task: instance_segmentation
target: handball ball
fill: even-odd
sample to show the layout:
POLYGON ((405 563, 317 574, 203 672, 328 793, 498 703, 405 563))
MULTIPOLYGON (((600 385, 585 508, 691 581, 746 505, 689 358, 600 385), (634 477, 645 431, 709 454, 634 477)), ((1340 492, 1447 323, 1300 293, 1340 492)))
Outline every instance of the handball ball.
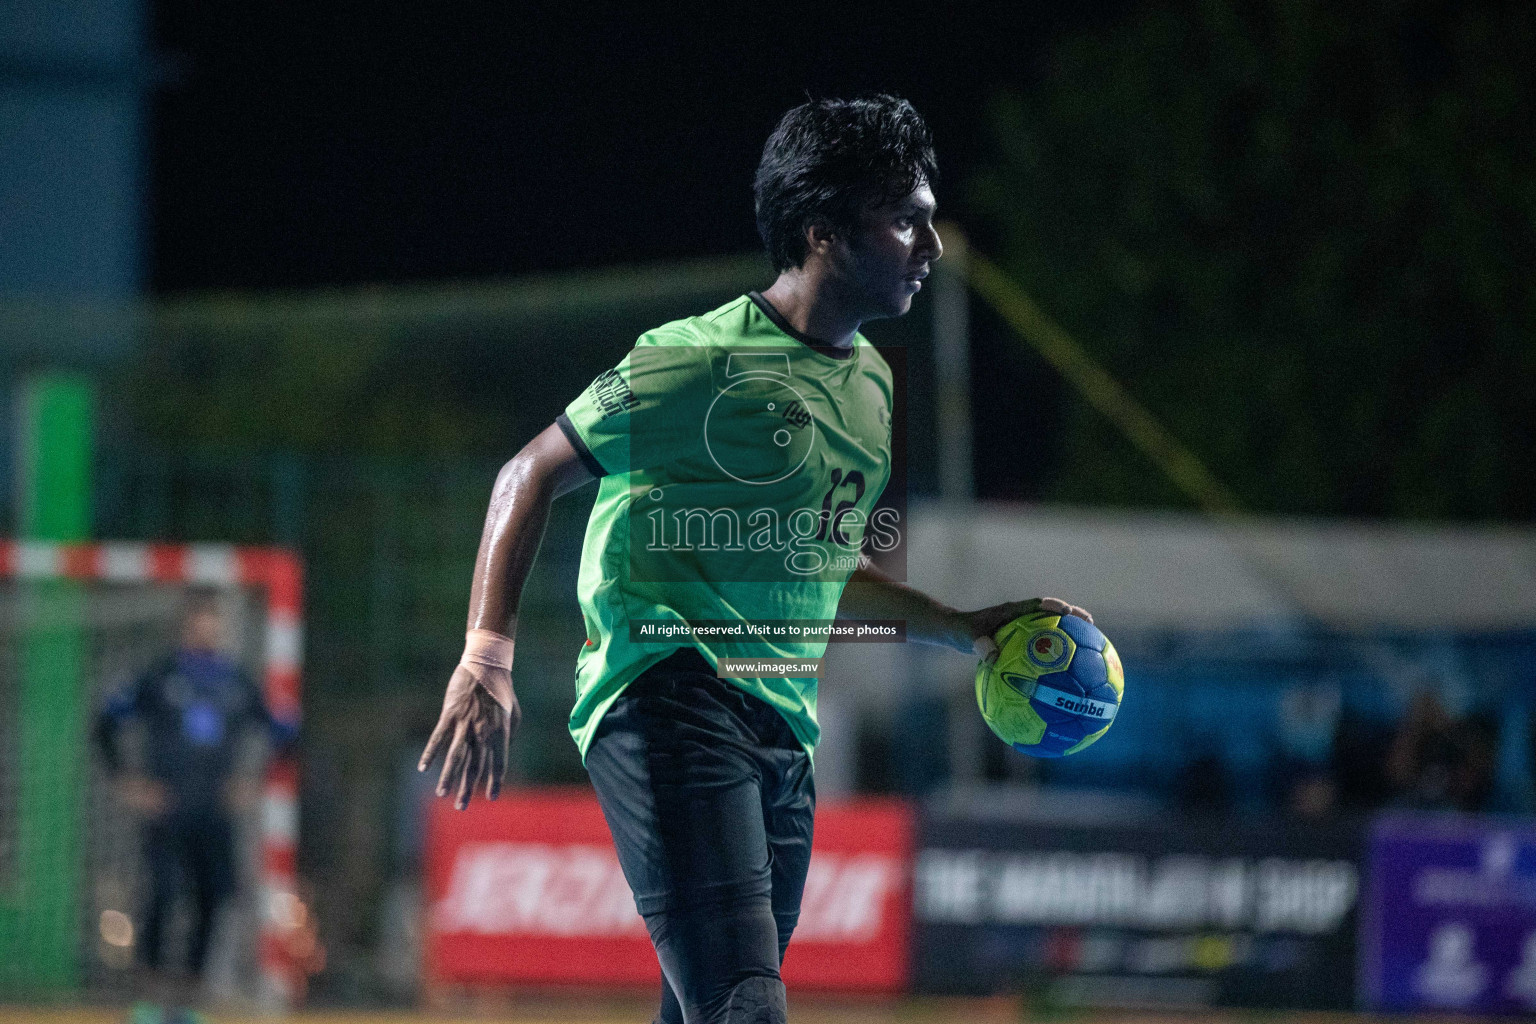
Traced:
POLYGON ((1096 627, 1081 617, 1036 613, 1011 620, 993 635, 1000 654, 993 663, 982 662, 976 671, 976 697, 984 720, 996 735, 1022 753, 1038 757, 1058 757, 1080 752, 1103 736, 1116 716, 1124 690, 1123 668, 1115 648, 1096 627))

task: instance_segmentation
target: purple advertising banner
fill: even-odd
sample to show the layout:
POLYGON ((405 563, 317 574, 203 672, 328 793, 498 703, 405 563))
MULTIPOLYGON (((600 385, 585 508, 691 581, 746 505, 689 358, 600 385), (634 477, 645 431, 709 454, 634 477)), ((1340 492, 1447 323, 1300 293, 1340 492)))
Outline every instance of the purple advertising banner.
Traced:
POLYGON ((1388 1010, 1434 1009, 1509 1014, 1536 1012, 1536 820, 1424 815, 1388 815, 1375 823, 1369 840, 1366 895, 1360 922, 1360 978, 1363 1000, 1369 1008, 1388 1010))

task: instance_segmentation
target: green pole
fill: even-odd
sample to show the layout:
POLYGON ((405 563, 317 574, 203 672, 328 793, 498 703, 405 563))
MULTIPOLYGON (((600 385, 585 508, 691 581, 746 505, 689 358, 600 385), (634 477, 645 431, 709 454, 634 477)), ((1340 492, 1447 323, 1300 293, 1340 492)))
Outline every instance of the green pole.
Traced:
MULTIPOLYGON (((27 993, 61 993, 79 986, 80 884, 83 860, 80 838, 85 780, 86 653, 83 591, 76 581, 41 580, 28 584, 17 648, 20 683, 16 739, 19 756, 15 873, 6 889, 0 916, 0 947, 9 951, 0 970, 6 988, 27 993)), ((94 397, 90 382, 75 375, 45 374, 25 380, 18 393, 17 523, 22 540, 68 543, 89 538, 94 397)))
POLYGON ((19 444, 20 458, 18 523, 22 539, 78 543, 90 538, 92 441, 94 425, 94 397, 91 383, 82 377, 66 374, 45 374, 26 380, 21 388, 19 444))

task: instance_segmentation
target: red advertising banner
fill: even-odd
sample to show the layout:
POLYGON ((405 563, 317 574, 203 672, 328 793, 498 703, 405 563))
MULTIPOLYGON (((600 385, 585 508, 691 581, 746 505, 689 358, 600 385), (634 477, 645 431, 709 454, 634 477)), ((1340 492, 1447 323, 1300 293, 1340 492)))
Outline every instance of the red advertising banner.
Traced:
POLYGON ((829 990, 895 992, 907 989, 912 911, 911 888, 914 832, 911 809, 902 801, 869 799, 842 803, 826 802, 817 807, 812 856, 798 924, 784 960, 783 975, 789 987, 829 990))
MULTIPOLYGON (((498 985, 513 983, 657 986, 661 975, 643 923, 637 914, 597 802, 587 789, 508 790, 494 803, 475 802, 469 811, 455 812, 446 801, 433 801, 427 845, 425 947, 427 975, 432 981, 498 985)), ((902 802, 868 800, 818 806, 813 850, 800 921, 783 968, 790 987, 870 992, 903 990, 907 984, 911 914, 912 815, 902 802)))

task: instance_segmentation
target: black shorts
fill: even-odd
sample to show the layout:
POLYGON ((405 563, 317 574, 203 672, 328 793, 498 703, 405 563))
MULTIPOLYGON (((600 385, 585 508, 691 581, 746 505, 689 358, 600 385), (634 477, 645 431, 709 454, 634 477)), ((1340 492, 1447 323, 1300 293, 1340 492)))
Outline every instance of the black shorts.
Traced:
POLYGON ((614 840, 619 860, 656 948, 664 976, 663 1021, 782 1021, 783 990, 778 967, 798 917, 810 857, 814 808, 814 787, 810 758, 782 715, 765 702, 720 679, 695 649, 676 652, 639 676, 603 715, 585 762, 614 840))

